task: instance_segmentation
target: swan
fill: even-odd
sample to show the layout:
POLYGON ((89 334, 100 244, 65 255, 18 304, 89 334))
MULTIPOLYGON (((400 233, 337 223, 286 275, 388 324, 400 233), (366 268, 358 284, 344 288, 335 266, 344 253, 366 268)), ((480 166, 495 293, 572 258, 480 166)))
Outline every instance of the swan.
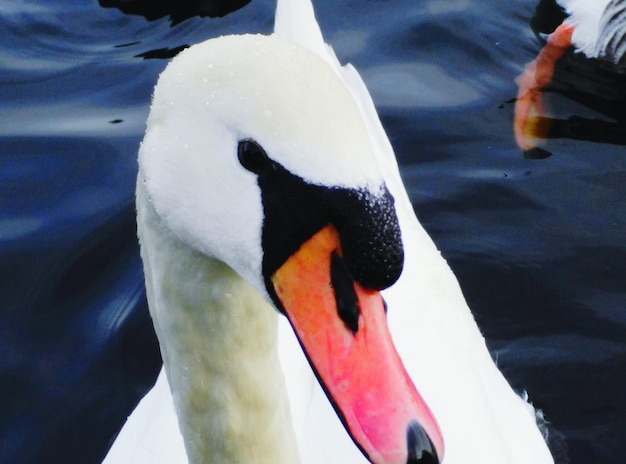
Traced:
POLYGON ((140 151, 136 196, 138 231, 150 310, 165 364, 154 386, 130 416, 105 459, 105 464, 134 463, 416 463, 553 464, 531 404, 514 392, 492 360, 453 273, 414 214, 391 147, 363 81, 351 65, 341 66, 322 36, 309 0, 278 0, 274 35, 227 35, 192 46, 175 57, 159 77, 140 151))
POLYGON ((514 126, 515 139, 519 147, 526 151, 536 147, 538 139, 544 139, 550 123, 542 102, 542 91, 552 79, 556 62, 570 47, 588 58, 599 59, 621 68, 626 67, 626 0, 556 0, 568 17, 548 36, 546 44, 536 59, 529 63, 522 74, 517 78, 519 88, 515 107, 514 126))

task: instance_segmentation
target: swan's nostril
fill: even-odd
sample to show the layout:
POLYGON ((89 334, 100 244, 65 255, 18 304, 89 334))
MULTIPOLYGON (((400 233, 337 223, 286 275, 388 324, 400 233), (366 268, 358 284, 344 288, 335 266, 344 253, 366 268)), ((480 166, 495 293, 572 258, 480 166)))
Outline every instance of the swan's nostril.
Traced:
POLYGON ((435 448, 433 444, 424 429, 415 421, 411 421, 407 428, 407 445, 408 449, 407 464, 439 464, 439 460, 436 453, 435 448))
POLYGON ((357 333, 359 326, 360 309, 357 295, 354 289, 354 281, 347 267, 345 262, 340 255, 334 252, 331 257, 331 281, 334 292, 338 315, 354 336, 357 333))

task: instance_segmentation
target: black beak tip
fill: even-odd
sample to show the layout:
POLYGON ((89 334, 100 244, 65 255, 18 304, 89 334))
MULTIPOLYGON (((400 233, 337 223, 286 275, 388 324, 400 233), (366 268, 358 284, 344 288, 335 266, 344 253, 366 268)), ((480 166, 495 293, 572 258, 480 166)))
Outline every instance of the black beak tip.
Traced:
POLYGON ((421 425, 415 421, 411 421, 407 428, 407 445, 408 449, 407 460, 407 464, 439 464, 439 460, 434 445, 421 425))

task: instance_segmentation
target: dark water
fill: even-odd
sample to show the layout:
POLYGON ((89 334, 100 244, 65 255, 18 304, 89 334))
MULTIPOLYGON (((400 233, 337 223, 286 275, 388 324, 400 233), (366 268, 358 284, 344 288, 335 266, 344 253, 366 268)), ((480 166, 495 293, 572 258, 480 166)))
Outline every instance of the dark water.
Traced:
MULTIPOLYGON (((626 463, 626 146, 561 138, 550 139, 545 147, 553 156, 540 160, 525 159, 513 143, 511 124, 516 77, 541 48, 529 25, 536 1, 475 0, 319 1, 315 4, 323 31, 342 60, 354 62, 367 81, 402 166, 403 174, 419 217, 455 270, 498 363, 517 390, 527 389, 534 403, 567 439, 571 464, 626 463)), ((151 21, 85 0, 24 2, 9 0, 0 5, 0 413, 0 463, 99 463, 118 428, 155 376, 160 362, 147 310, 135 236, 133 197, 137 147, 142 135, 152 87, 166 62, 167 51, 225 33, 271 31, 274 2, 259 0, 224 18, 191 18, 172 26, 167 18, 151 21)), ((604 87, 593 84, 600 75, 591 68, 583 83, 567 75, 568 63, 549 97, 556 118, 578 117, 612 121, 623 116, 624 80, 610 74, 604 87)))

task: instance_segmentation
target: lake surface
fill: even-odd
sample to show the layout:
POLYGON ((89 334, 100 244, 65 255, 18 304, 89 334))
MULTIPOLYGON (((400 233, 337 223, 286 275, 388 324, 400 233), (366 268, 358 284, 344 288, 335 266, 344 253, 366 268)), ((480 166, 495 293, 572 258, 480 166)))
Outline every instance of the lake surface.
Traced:
MULTIPOLYGON (((320 0, 315 4, 322 30, 342 61, 354 63, 368 85, 397 154, 417 214, 456 273, 499 366, 517 390, 525 391, 567 441, 571 464, 626 463, 626 146, 595 141, 553 138, 543 147, 552 154, 544 159, 526 159, 515 145, 511 127, 517 76, 542 47, 529 25, 537 0, 453 0, 345 1, 320 0)), ((143 132, 152 89, 169 56, 184 46, 222 34, 272 31, 274 2, 258 0, 223 18, 195 17, 172 24, 167 17, 151 21, 85 0, 23 1, 5 0, 0 9, 0 366, 0 463, 99 463, 126 416, 153 381, 161 362, 148 315, 135 231, 133 199, 137 148, 143 132)), ((625 77, 601 71, 570 53, 548 98, 555 117, 624 122, 625 77), (584 69, 584 79, 577 79, 576 69, 584 69)))

